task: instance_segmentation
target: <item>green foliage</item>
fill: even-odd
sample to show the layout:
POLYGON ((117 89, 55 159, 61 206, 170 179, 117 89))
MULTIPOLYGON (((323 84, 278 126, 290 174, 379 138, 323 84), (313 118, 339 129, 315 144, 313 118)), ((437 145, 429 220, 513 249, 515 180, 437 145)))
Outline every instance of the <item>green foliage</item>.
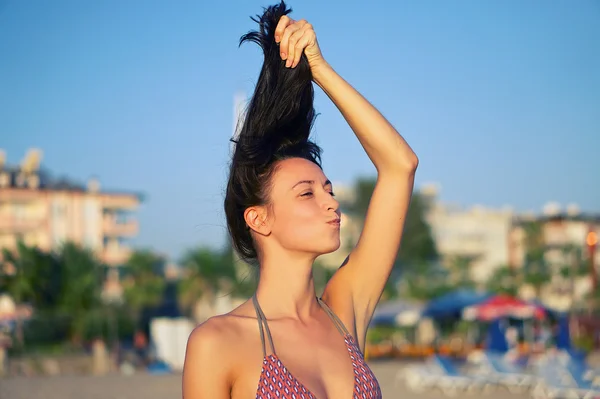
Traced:
POLYGON ((346 204, 342 204, 347 212, 357 218, 364 220, 376 183, 376 178, 368 177, 360 177, 355 181, 353 189, 354 191, 354 197, 352 202, 346 204))
POLYGON ((58 310, 73 314, 80 317, 84 317, 84 314, 101 305, 101 295, 103 280, 102 266, 94 256, 92 252, 88 250, 71 243, 66 243, 57 254, 57 264, 60 265, 61 285, 61 292, 60 299, 58 303, 58 310))
POLYGON ((368 329, 367 334, 367 342, 374 344, 378 344, 387 340, 390 340, 398 329, 396 327, 388 326, 373 326, 368 329))
POLYGON ((574 338, 573 341, 574 346, 579 349, 587 353, 589 353, 593 351, 595 347, 593 335, 589 334, 584 334, 582 335, 574 338))
POLYGON ((487 290, 492 293, 500 294, 504 294, 512 296, 516 296, 519 288, 519 279, 517 271, 508 266, 501 266, 494 271, 487 282, 487 290))
MULTIPOLYGON (((425 219, 428 205, 426 200, 416 191, 412 197, 407 213, 401 245, 390 278, 385 287, 383 297, 388 298, 398 297, 399 292, 395 281, 407 272, 415 272, 421 275, 427 274, 432 263, 439 258, 430 227, 425 219)), ((364 222, 372 195, 376 184, 376 178, 364 177, 356 180, 354 187, 354 199, 352 203, 343 204, 346 212, 364 222)))
POLYGON ((29 305, 33 311, 32 318, 17 323, 17 345, 14 350, 22 350, 25 343, 29 348, 52 345, 67 339, 76 346, 83 342, 94 338, 107 336, 113 332, 120 336, 132 330, 131 321, 137 319, 142 308, 158 304, 162 298, 164 283, 161 271, 156 268, 159 259, 148 251, 135 252, 125 267, 126 279, 131 285, 124 290, 126 302, 121 306, 110 306, 104 303, 102 296, 107 266, 101 263, 91 251, 73 243, 67 242, 55 252, 47 253, 35 247, 29 247, 20 241, 14 253, 4 249, 0 271, 0 290, 8 293, 18 305, 29 305))
POLYGON ((164 260, 149 250, 141 250, 133 253, 126 263, 123 268, 124 276, 124 299, 134 316, 138 321, 142 311, 147 308, 159 305, 163 299, 166 286, 166 282, 163 274, 164 260))
MULTIPOLYGON (((430 262, 435 261, 438 257, 437 251, 430 227, 425 218, 428 207, 427 201, 417 192, 414 192, 407 212, 402 240, 397 259, 398 266, 411 267, 422 266, 424 262, 430 262)), ((359 178, 356 182, 354 188, 355 193, 354 202, 347 206, 349 213, 363 221, 366 216, 368 208, 376 183, 376 178, 359 178)))
POLYGON ((523 227, 525 234, 525 243, 526 251, 522 277, 522 281, 534 287, 538 296, 539 296, 541 288, 551 280, 551 272, 545 258, 545 253, 546 249, 543 234, 542 224, 536 221, 523 223, 523 227))
POLYGON ((590 265, 591 259, 585 257, 583 248, 581 246, 573 244, 567 244, 562 247, 561 250, 565 258, 565 264, 561 269, 561 273, 565 278, 569 277, 574 278, 588 275, 590 271, 590 265))
POLYGON ((248 299, 255 293, 258 285, 258 273, 254 270, 249 268, 244 274, 240 272, 238 277, 234 283, 234 286, 231 292, 231 294, 235 297, 248 299))
POLYGON ((405 296, 411 298, 419 300, 429 300, 455 290, 455 288, 443 273, 423 273, 416 271, 410 271, 403 276, 403 280, 405 296))
POLYGON ((402 241, 398 256, 398 260, 400 264, 406 267, 416 267, 430 264, 438 259, 438 254, 431 230, 425 218, 427 210, 427 204, 423 197, 417 192, 413 194, 407 214, 402 241))
POLYGON ((454 255, 449 262, 449 270, 453 288, 456 289, 475 289, 475 284, 471 277, 471 273, 472 265, 475 259, 475 257, 463 255, 454 255))
POLYGON ((67 335, 73 342, 85 337, 101 304, 102 278, 102 268, 91 252, 71 243, 66 243, 55 253, 46 253, 34 247, 29 247, 20 241, 15 252, 3 250, 3 269, 2 289, 9 293, 17 304, 27 304, 34 310, 33 318, 26 323, 18 322, 17 332, 18 342, 22 344, 27 340, 43 342, 52 342, 67 335))
POLYGON ((23 242, 18 242, 15 253, 3 249, 3 264, 0 268, 1 277, 0 282, 0 290, 5 291, 18 303, 25 303, 42 308, 47 304, 57 303, 64 282, 56 267, 58 263, 56 257, 45 253, 35 248, 26 246, 23 242))
POLYGON ((182 258, 181 263, 184 270, 184 275, 178 287, 180 305, 189 313, 198 300, 204 297, 212 302, 219 292, 231 294, 235 292, 244 294, 248 294, 252 290, 254 279, 248 276, 243 279, 238 279, 234 254, 229 246, 221 251, 216 251, 208 247, 201 247, 188 250, 182 258))

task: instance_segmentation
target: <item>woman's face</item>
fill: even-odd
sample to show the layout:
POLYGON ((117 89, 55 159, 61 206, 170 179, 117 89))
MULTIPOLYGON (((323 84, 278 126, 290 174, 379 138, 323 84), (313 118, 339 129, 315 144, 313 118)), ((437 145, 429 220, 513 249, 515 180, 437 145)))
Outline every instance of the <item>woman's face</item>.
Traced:
POLYGON ((269 224, 272 238, 277 241, 279 245, 287 250, 318 255, 332 252, 338 249, 340 245, 340 220, 339 203, 334 199, 332 185, 318 166, 312 162, 302 158, 292 158, 279 162, 272 177, 269 196, 271 206, 268 211, 269 224))

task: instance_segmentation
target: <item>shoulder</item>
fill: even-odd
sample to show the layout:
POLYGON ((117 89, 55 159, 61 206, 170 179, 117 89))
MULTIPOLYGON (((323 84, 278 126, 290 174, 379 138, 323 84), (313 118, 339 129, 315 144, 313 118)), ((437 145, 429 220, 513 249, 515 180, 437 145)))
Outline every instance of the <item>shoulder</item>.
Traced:
POLYGON ((191 332, 187 342, 183 373, 183 384, 184 398, 201 398, 208 397, 215 398, 228 397, 232 383, 233 358, 231 355, 236 333, 240 328, 235 328, 236 324, 232 317, 227 315, 213 317, 199 325, 191 332))
POLYGON ((186 352, 191 356, 199 360, 214 361, 218 359, 227 359, 230 352, 235 352, 236 343, 243 339, 245 332, 243 317, 233 311, 230 313, 212 317, 196 327, 191 333, 188 339, 187 348, 186 352))
POLYGON ((198 325, 191 333, 188 339, 187 348, 187 352, 200 358, 211 354, 218 351, 221 344, 225 343, 227 339, 228 325, 231 323, 226 316, 215 316, 198 325))
POLYGON ((256 322, 255 314, 250 310, 247 302, 228 313, 212 317, 196 327, 190 334, 188 340, 186 350, 186 359, 192 359, 196 362, 212 364, 216 362, 227 363, 228 360, 235 359, 239 353, 240 348, 247 344, 250 335, 255 332, 254 327, 256 322))

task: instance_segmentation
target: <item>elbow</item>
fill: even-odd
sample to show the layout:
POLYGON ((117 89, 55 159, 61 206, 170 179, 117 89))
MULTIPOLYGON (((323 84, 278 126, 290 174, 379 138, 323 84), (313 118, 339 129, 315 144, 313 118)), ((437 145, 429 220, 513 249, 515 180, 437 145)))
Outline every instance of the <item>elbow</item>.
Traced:
POLYGON ((395 163, 394 169, 398 172, 402 174, 407 174, 411 175, 415 173, 418 167, 419 161, 418 157, 413 151, 409 149, 407 153, 403 153, 396 158, 397 159, 395 163))
POLYGON ((385 175, 404 176, 413 176, 417 169, 419 162, 418 158, 410 149, 408 154, 396 154, 393 159, 386 163, 386 166, 381 168, 377 168, 380 175, 384 174, 385 175))
POLYGON ((394 160, 393 164, 395 169, 401 173, 405 173, 414 174, 416 171, 419 164, 419 160, 416 154, 410 146, 405 140, 398 136, 399 139, 393 151, 394 154, 392 158, 394 160))
POLYGON ((404 174, 414 174, 416 171, 419 164, 419 159, 415 153, 405 141, 398 135, 398 142, 393 145, 388 146, 384 153, 381 154, 380 162, 374 162, 376 167, 380 173, 404 174))
POLYGON ((406 165, 405 167, 410 171, 408 172, 414 173, 417 169, 419 164, 419 160, 416 154, 412 151, 411 150, 409 154, 406 158, 406 165))

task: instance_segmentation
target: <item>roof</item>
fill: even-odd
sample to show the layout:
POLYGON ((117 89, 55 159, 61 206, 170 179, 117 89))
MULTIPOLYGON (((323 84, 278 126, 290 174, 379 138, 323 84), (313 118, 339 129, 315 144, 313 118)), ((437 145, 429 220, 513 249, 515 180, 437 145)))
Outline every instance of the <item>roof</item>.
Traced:
POLYGON ((550 215, 541 215, 533 217, 529 217, 523 216, 519 217, 515 217, 514 222, 515 225, 520 225, 527 224, 532 222, 545 223, 551 222, 570 221, 580 221, 587 222, 600 223, 600 214, 586 213, 581 213, 574 214, 561 213, 550 215))
MULTIPOLYGON (((87 186, 71 178, 65 176, 55 177, 46 169, 42 168, 33 174, 28 175, 29 177, 34 176, 38 178, 37 186, 36 190, 54 191, 85 192, 89 192, 87 186)), ((24 186, 19 184, 18 179, 22 172, 21 167, 17 166, 4 165, 4 167, 0 167, 0 175, 8 174, 8 188, 19 189, 23 189, 32 190, 26 185, 24 186)), ((144 194, 138 192, 117 190, 101 190, 100 194, 121 195, 129 195, 137 197, 141 202, 144 198, 144 194)))

